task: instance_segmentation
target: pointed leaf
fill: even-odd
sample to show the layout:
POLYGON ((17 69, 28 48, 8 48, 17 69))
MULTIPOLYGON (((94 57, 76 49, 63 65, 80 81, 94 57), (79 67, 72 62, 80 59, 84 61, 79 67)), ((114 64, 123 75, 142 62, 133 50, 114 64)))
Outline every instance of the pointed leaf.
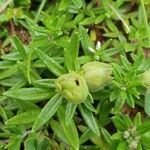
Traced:
POLYGON ((46 66, 49 70, 57 76, 59 76, 67 72, 66 71, 66 70, 56 62, 49 56, 45 53, 42 51, 38 49, 36 49, 36 52, 38 56, 46 66))
POLYGON ((18 66, 16 64, 14 65, 7 70, 5 70, 1 72, 0 73, 0 80, 11 76, 17 72, 18 70, 18 66))
POLYGON ((33 125, 32 131, 34 131, 32 132, 36 131, 44 125, 55 113, 61 104, 63 99, 60 95, 59 93, 58 93, 54 95, 48 102, 44 107, 36 120, 33 125))
POLYGON ((75 70, 74 65, 73 59, 70 54, 68 50, 69 49, 64 49, 64 57, 65 61, 64 59, 65 63, 64 61, 65 65, 65 66, 68 71, 72 71, 75 70))
POLYGON ((17 115, 13 117, 6 121, 6 124, 13 125, 11 124, 15 125, 18 125, 30 123, 34 121, 35 121, 35 120, 40 113, 41 110, 37 109, 33 109, 33 110, 28 111, 17 115))
POLYGON ((13 41, 15 45, 15 46, 19 52, 22 57, 22 58, 26 58, 26 53, 22 43, 17 36, 15 36, 13 37, 13 41))
POLYGON ((94 48, 94 45, 91 40, 85 29, 81 26, 79 27, 80 33, 80 37, 83 49, 85 54, 90 54, 89 49, 90 48, 94 48))
POLYGON ((76 7, 81 8, 83 3, 83 1, 81 0, 72 0, 72 1, 75 5, 76 7))
POLYGON ((77 130, 75 124, 73 120, 71 120, 70 124, 66 125, 65 120, 65 110, 63 106, 61 106, 58 111, 58 114, 59 120, 61 124, 63 130, 67 139, 69 144, 71 145, 74 150, 79 150, 79 139, 77 130))
POLYGON ((65 117, 66 115, 65 119, 67 126, 69 124, 73 117, 76 109, 77 105, 70 102, 67 102, 66 110, 66 114, 65 117))
POLYGON ((27 100, 36 102, 40 100, 47 99, 49 99, 52 95, 53 93, 50 91, 45 89, 37 88, 19 88, 21 89, 10 90, 4 93, 4 95, 11 98, 23 100, 27 100))
POLYGON ((145 97, 144 109, 146 114, 149 116, 150 116, 150 89, 147 89, 147 91, 145 97))
POLYGON ((84 104, 80 104, 82 105, 79 105, 79 109, 87 125, 95 134, 99 136, 100 134, 98 126, 91 111, 89 109, 88 110, 84 104))

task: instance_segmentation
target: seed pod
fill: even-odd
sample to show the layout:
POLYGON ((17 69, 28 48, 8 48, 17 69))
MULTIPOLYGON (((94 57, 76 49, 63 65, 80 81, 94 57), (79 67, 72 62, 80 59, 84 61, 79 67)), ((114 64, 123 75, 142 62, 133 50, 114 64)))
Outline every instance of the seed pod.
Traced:
POLYGON ((74 72, 70 72, 72 73, 65 74, 61 76, 57 79, 55 81, 55 86, 57 91, 60 92, 65 99, 73 103, 78 104, 82 102, 87 98, 88 94, 88 87, 84 78, 80 75, 74 72))
POLYGON ((142 74, 141 79, 142 84, 148 88, 150 87, 150 69, 146 71, 142 74))
POLYGON ((112 69, 110 65, 109 64, 93 61, 95 62, 90 62, 86 64, 85 63, 82 67, 83 71, 83 75, 87 83, 88 87, 91 92, 95 92, 102 89, 109 83, 112 81, 111 72, 112 74, 112 69))

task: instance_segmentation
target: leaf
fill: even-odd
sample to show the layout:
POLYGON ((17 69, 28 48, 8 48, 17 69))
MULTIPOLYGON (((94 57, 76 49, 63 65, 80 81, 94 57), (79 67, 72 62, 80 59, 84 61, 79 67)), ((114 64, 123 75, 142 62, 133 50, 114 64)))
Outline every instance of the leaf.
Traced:
POLYGON ((28 150, 37 150, 37 144, 38 146, 37 139, 32 137, 29 139, 28 139, 24 142, 24 146, 25 148, 23 149, 28 150))
POLYGON ((55 113, 61 104, 63 99, 60 95, 59 93, 58 93, 54 95, 48 102, 44 107, 38 117, 35 121, 33 125, 32 130, 34 132, 36 131, 44 125, 55 113))
POLYGON ((139 111, 134 118, 134 125, 136 126, 140 126, 141 124, 141 115, 139 111))
POLYGON ((77 105, 70 102, 67 102, 66 111, 65 117, 66 115, 65 120, 67 125, 70 123, 74 115, 77 105))
POLYGON ((6 61, 2 60, 4 61, 0 61, 0 69, 7 69, 11 68, 14 64, 14 62, 10 61, 6 61))
POLYGON ((38 56, 46 66, 49 70, 57 76, 59 76, 67 72, 66 71, 66 70, 56 62, 50 57, 46 54, 40 50, 38 49, 36 49, 36 52, 38 56))
POLYGON ((26 56, 26 53, 22 43, 21 42, 17 36, 15 36, 13 37, 13 41, 15 45, 15 46, 21 55, 23 59, 24 58, 25 60, 26 56))
POLYGON ((26 83, 25 79, 23 78, 25 77, 21 77, 23 76, 19 73, 17 73, 8 78, 1 80, 0 79, 0 84, 4 86, 8 86, 12 87, 13 86, 17 83, 22 83, 20 82, 24 83, 22 82, 26 83))
POLYGON ((37 148, 37 150, 50 150, 51 148, 51 143, 49 138, 48 137, 44 137, 40 143, 39 144, 37 148))
POLYGON ((81 26, 79 26, 80 36, 80 38, 85 55, 86 54, 90 54, 89 49, 90 48, 94 48, 94 45, 91 40, 85 29, 81 26))
POLYGON ((74 32, 71 37, 70 43, 68 48, 70 53, 70 55, 71 55, 73 60, 76 61, 77 57, 78 59, 79 47, 79 37, 78 32, 74 32))
POLYGON ((146 120, 143 124, 137 127, 137 131, 141 134, 143 134, 149 131, 150 131, 150 121, 148 120, 146 120))
POLYGON ((9 142, 5 148, 8 150, 20 150, 21 147, 22 137, 17 135, 15 137, 15 135, 11 137, 10 136, 10 141, 9 142))
POLYGON ((21 108, 26 111, 28 111, 34 109, 39 109, 39 107, 37 105, 30 101, 20 100, 15 99, 13 100, 15 104, 16 105, 20 108, 21 108))
POLYGON ((59 5, 59 11, 65 10, 70 4, 70 0, 61 0, 61 1, 59 5))
POLYGON ((74 65, 73 59, 72 58, 68 50, 69 49, 64 49, 64 57, 65 61, 64 59, 65 63, 64 61, 65 65, 65 66, 68 71, 72 71, 75 70, 74 65))
POLYGON ((126 124, 125 123, 121 118, 121 117, 117 115, 113 117, 112 118, 113 123, 117 129, 121 131, 125 131, 127 128, 126 124))
POLYGON ((79 105, 79 109, 87 125, 96 135, 100 136, 100 134, 98 126, 91 111, 89 109, 88 110, 84 104, 80 104, 82 105, 79 105))
POLYGON ((55 79, 39 79, 41 80, 37 80, 32 83, 35 87, 48 89, 53 88, 55 88, 55 84, 54 83, 55 79))
POLYGON ((96 114, 96 109, 93 107, 92 102, 93 104, 93 99, 91 95, 89 94, 87 98, 84 102, 85 106, 91 111, 95 112, 96 114))
POLYGON ((103 137, 107 143, 108 144, 110 145, 112 143, 112 139, 110 134, 108 133, 106 129, 102 127, 101 129, 101 133, 103 137))
POLYGON ((37 109, 33 109, 33 110, 28 111, 17 115, 13 117, 6 121, 6 124, 13 125, 18 125, 30 123, 34 121, 35 121, 35 120, 40 113, 41 110, 37 109))
POLYGON ((83 3, 83 1, 81 0, 72 0, 72 1, 77 8, 81 8, 83 3))
POLYGON ((66 125, 65 120, 65 110, 62 105, 58 110, 58 115, 61 126, 64 132, 69 144, 71 145, 74 150, 79 150, 79 139, 77 130, 73 120, 71 120, 70 124, 66 125))
POLYGON ((128 146, 126 142, 124 141, 122 142, 120 142, 117 147, 117 150, 127 150, 128 148, 128 146))
POLYGON ((149 143, 150 137, 150 131, 145 133, 141 136, 141 142, 144 147, 144 148, 149 149, 150 147, 150 141, 149 143))
POLYGON ((19 70, 20 70, 27 81, 29 81, 29 83, 39 79, 41 79, 41 78, 35 71, 30 68, 29 71, 29 72, 28 74, 28 69, 25 63, 19 61, 17 62, 18 66, 19 70), (30 81, 29 78, 29 74, 30 72, 30 81))
POLYGON ((0 116, 5 120, 9 119, 7 117, 7 115, 3 107, 0 105, 0 116))
POLYGON ((4 95, 11 98, 23 100, 27 100, 36 102, 41 100, 48 99, 52 96, 52 92, 48 90, 39 88, 35 88, 34 87, 30 88, 22 88, 14 90, 8 90, 8 91, 4 93, 4 95))
POLYGON ((147 89, 145 96, 144 108, 145 112, 149 117, 150 115, 150 89, 147 89))
POLYGON ((0 72, 0 80, 4 79, 5 78, 9 77, 16 73, 18 70, 18 66, 16 64, 14 65, 7 70, 0 72))
POLYGON ((52 129, 58 138, 64 142, 67 143, 67 138, 66 140, 65 134, 61 126, 60 127, 60 122, 56 121, 52 119, 50 121, 50 125, 52 129))
POLYGON ((94 136, 96 135, 88 128, 89 129, 86 129, 82 135, 80 137, 80 144, 82 144, 89 140, 90 139, 94 136))

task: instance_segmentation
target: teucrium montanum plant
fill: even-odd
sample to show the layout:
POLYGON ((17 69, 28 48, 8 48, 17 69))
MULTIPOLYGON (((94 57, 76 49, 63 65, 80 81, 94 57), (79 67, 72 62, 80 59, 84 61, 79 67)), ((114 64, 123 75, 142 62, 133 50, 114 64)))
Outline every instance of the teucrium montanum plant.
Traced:
MULTIPOLYGON (((40 50, 37 49, 36 51, 39 58, 40 58, 50 71, 54 73, 57 77, 55 81, 56 94, 52 97, 42 110, 40 114, 36 120, 33 126, 33 131, 36 131, 44 125, 55 113, 61 104, 63 99, 67 100, 66 102, 65 100, 66 110, 66 114, 65 121, 68 125, 73 118, 77 105, 86 123, 91 130, 97 135, 99 135, 99 131, 98 126, 92 112, 96 112, 95 108, 92 106, 93 100, 92 96, 89 92, 87 84, 88 82, 82 73, 82 69, 77 70, 72 68, 77 65, 76 62, 75 58, 71 58, 76 56, 71 56, 70 51, 67 49, 64 50, 65 61, 65 68, 53 60, 53 59, 40 50), (72 62, 66 62, 69 60, 75 60, 72 62), (67 68, 67 72, 66 69, 64 69, 67 68), (42 118, 44 117, 45 119, 42 118)), ((97 74, 97 78, 98 80, 98 75, 100 79, 101 78, 100 74, 101 73, 97 74)), ((101 85, 101 81, 97 80, 97 82, 100 82, 101 85)), ((106 77, 106 82, 108 79, 106 75, 106 77)), ((96 69, 98 69, 97 65, 96 64, 96 69)), ((99 62, 95 63, 97 64, 98 63, 99 65, 99 62)), ((104 77, 103 75, 103 79, 104 81, 104 77)), ((106 63, 106 66, 108 67, 106 63)))
MULTIPOLYGON (((19 1, 14 0, 0 15, 1 27, 2 31, 0 34, 1 39, 0 68, 0 149, 11 149, 20 150, 23 145, 26 150, 31 149, 45 150, 54 149, 62 150, 66 149, 73 150, 85 149, 116 150, 150 150, 150 123, 149 119, 150 113, 150 65, 149 54, 150 42, 149 17, 145 16, 149 11, 148 7, 150 3, 149 0, 132 1, 116 0, 87 1, 83 0, 58 0, 50 2, 46 0, 36 0, 35 4, 32 0, 19 1), (32 41, 25 43, 20 36, 20 27, 29 33, 26 39, 32 41), (140 113, 138 113, 144 107, 145 114, 142 112, 142 123, 140 113), (131 110, 136 111, 137 115, 130 113, 131 110), (13 33, 17 36, 8 36, 13 33), (31 15, 29 10, 34 13, 31 15), (34 6, 34 11, 31 7, 34 6), (129 118, 134 118, 133 121, 129 118)), ((0 2, 1 6, 6 6, 4 1, 0 2)))

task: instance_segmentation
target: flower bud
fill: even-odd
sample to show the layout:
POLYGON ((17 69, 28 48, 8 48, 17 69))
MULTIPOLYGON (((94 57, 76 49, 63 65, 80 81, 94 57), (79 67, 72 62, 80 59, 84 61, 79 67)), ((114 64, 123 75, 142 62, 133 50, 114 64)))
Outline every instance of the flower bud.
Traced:
POLYGON ((95 92, 102 89, 109 83, 110 83, 111 80, 112 82, 111 72, 112 74, 112 69, 110 65, 109 64, 93 61, 95 62, 90 62, 83 65, 82 67, 83 71, 83 75, 87 83, 88 87, 91 92, 95 92))
POLYGON ((86 82, 84 78, 80 75, 74 72, 70 72, 72 73, 65 74, 61 76, 57 79, 55 80, 55 84, 56 90, 60 92, 65 99, 73 103, 78 104, 82 102, 87 98, 88 94, 88 87, 86 82))
POLYGON ((147 87, 150 87, 150 69, 146 71, 142 74, 141 79, 142 84, 147 87))

